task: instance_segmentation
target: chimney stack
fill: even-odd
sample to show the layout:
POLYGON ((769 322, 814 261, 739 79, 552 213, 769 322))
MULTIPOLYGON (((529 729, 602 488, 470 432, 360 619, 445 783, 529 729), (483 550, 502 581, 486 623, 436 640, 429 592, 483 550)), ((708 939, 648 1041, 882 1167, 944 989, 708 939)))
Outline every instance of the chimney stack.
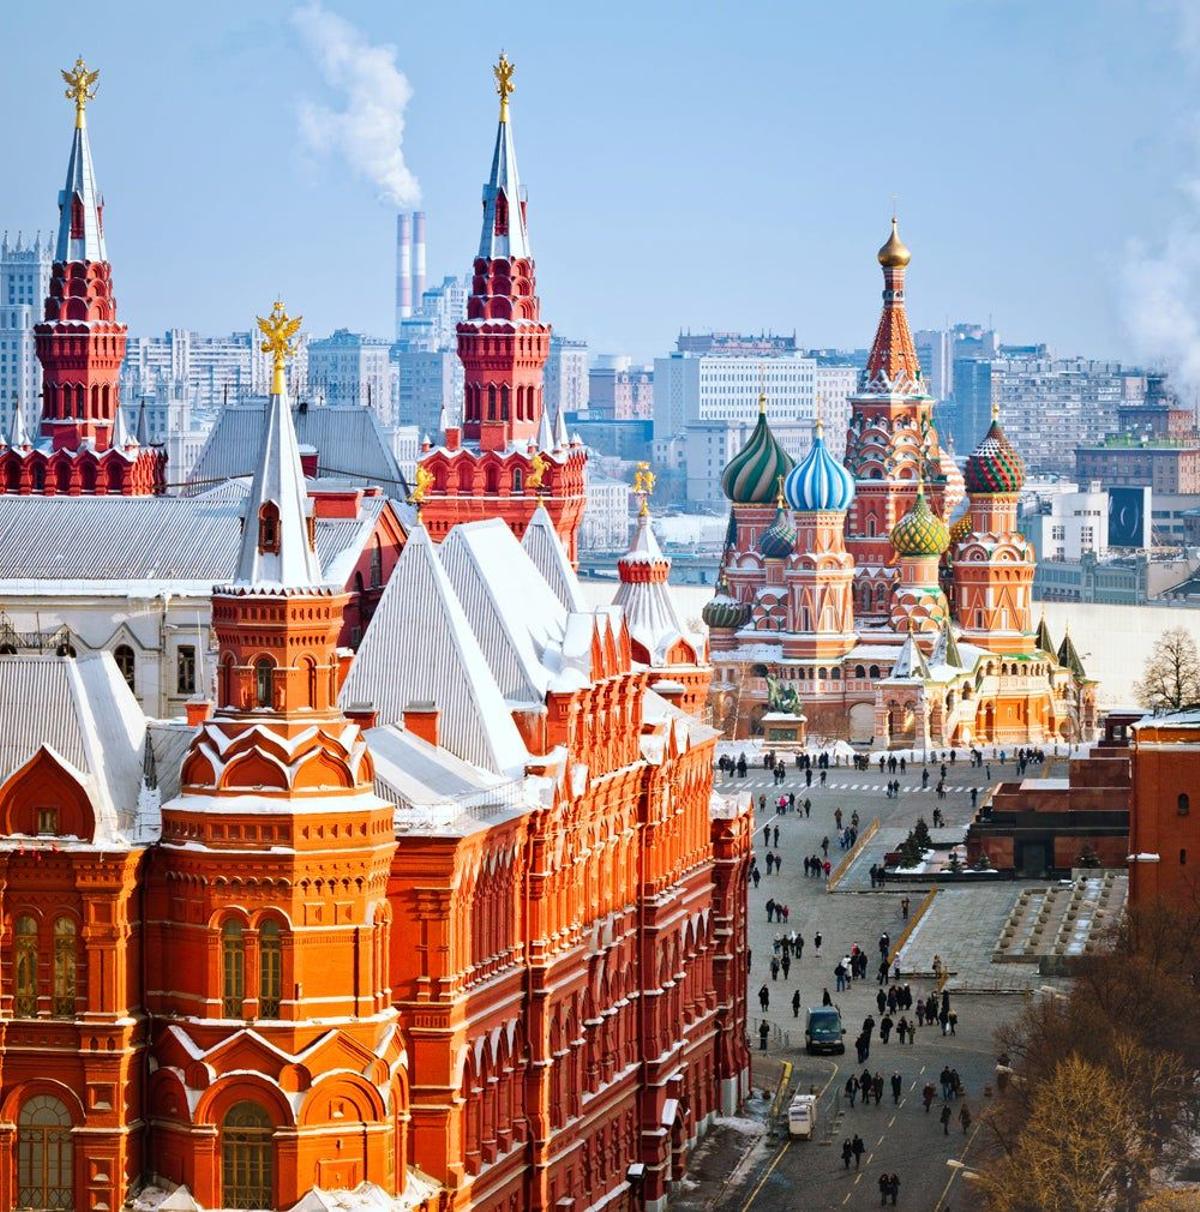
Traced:
POLYGON ((397 216, 396 271, 396 337, 400 337, 400 321, 412 316, 412 216, 407 213, 401 213, 397 216))
POLYGON ((412 285, 411 306, 417 310, 421 310, 423 294, 426 288, 426 267, 425 212, 415 212, 412 216, 412 285))

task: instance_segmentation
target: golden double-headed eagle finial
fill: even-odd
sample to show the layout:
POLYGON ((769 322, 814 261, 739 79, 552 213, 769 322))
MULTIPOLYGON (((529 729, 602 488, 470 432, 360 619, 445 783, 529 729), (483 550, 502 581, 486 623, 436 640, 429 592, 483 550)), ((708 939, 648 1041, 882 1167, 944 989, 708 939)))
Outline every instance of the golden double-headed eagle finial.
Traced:
POLYGON ((85 110, 87 103, 95 98, 99 69, 88 72, 84 59, 80 55, 71 70, 61 69, 61 75, 67 86, 65 93, 67 99, 74 101, 76 109, 76 128, 82 128, 85 124, 85 110))
POLYGON ((642 461, 637 464, 633 484, 633 492, 641 498, 639 513, 643 517, 649 514, 649 498, 653 492, 656 481, 656 476, 651 470, 648 462, 642 461))
POLYGON ((515 66, 502 51, 498 61, 493 68, 494 75, 496 80, 496 89, 500 99, 500 122, 506 122, 508 118, 508 98, 515 89, 512 79, 515 72, 515 66))
POLYGON ((287 315, 283 302, 277 298, 269 317, 257 317, 257 325, 264 338, 261 347, 261 351, 272 355, 273 367, 272 394, 281 394, 285 391, 287 359, 295 354, 295 346, 292 342, 302 323, 302 316, 292 318, 287 315))

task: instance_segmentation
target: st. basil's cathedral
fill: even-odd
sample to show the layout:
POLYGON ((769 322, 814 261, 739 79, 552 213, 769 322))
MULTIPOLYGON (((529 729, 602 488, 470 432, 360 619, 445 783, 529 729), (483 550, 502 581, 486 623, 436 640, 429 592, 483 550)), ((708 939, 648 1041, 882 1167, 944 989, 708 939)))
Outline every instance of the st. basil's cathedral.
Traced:
POLYGON ((896 748, 1034 744, 1091 738, 1095 727, 1095 682, 1088 678, 1068 634, 1056 651, 1044 624, 1033 621, 1034 552, 1016 524, 1025 466, 995 417, 960 474, 951 454, 942 450, 906 315, 905 276, 911 257, 893 218, 891 234, 877 255, 884 277, 883 310, 857 394, 853 396, 843 464, 826 449, 819 419, 810 451, 797 466, 772 435, 762 399, 757 426, 724 471, 723 487, 732 509, 716 594, 704 607, 714 673, 710 694, 713 722, 732 738, 764 735, 764 718, 794 717, 804 725, 789 735, 823 741, 839 739, 896 748), (966 509, 953 520, 966 492, 966 509))

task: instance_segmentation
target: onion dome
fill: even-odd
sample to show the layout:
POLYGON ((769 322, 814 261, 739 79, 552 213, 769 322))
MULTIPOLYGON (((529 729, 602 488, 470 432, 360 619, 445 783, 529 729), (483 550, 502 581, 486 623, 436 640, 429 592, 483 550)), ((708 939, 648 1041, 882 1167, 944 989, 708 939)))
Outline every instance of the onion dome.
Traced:
POLYGON ((784 493, 789 504, 793 509, 806 512, 825 511, 846 511, 854 498, 854 481, 850 471, 829 453, 823 438, 823 426, 818 421, 812 447, 803 462, 794 468, 785 481, 784 493))
POLYGON ((893 217, 891 223, 891 232, 887 241, 879 250, 877 256, 879 263, 885 267, 906 267, 911 260, 911 254, 909 250, 900 239, 898 233, 897 219, 893 217))
POLYGON ((972 532, 972 525, 969 512, 964 512, 959 518, 954 521, 950 528, 950 535, 951 545, 964 541, 972 532))
POLYGON ((704 622, 711 629, 728 629, 735 630, 745 625, 749 619, 751 611, 748 604, 740 602, 729 593, 723 574, 717 585, 717 592, 703 607, 701 613, 704 622))
POLYGON ((758 421, 747 443, 725 468, 722 477, 722 488, 726 497, 736 504, 770 504, 774 498, 779 477, 788 475, 795 464, 775 439, 767 422, 765 411, 766 396, 760 396, 758 421))
POLYGON ((766 558, 785 559, 794 552, 797 534, 781 499, 774 522, 764 531, 759 540, 758 547, 760 554, 766 558))
POLYGON ((1025 471, 1022 458, 1004 434, 994 408, 992 422, 985 436, 967 460, 965 474, 966 489, 971 494, 1014 494, 1019 492, 1024 482, 1025 471))
POLYGON ((902 556, 930 557, 939 556, 948 548, 950 541, 949 531, 944 521, 934 513, 928 503, 922 485, 911 508, 891 530, 891 542, 897 553, 902 556))

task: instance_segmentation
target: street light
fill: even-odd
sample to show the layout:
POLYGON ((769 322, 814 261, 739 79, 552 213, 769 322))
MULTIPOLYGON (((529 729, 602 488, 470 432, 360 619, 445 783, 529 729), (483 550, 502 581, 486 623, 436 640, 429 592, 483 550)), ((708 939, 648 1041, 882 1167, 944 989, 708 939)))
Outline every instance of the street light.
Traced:
POLYGON ((970 1168, 964 1163, 956 1159, 947 1159, 946 1164, 956 1175, 960 1173, 965 1181, 976 1181, 982 1177, 981 1173, 970 1168))

